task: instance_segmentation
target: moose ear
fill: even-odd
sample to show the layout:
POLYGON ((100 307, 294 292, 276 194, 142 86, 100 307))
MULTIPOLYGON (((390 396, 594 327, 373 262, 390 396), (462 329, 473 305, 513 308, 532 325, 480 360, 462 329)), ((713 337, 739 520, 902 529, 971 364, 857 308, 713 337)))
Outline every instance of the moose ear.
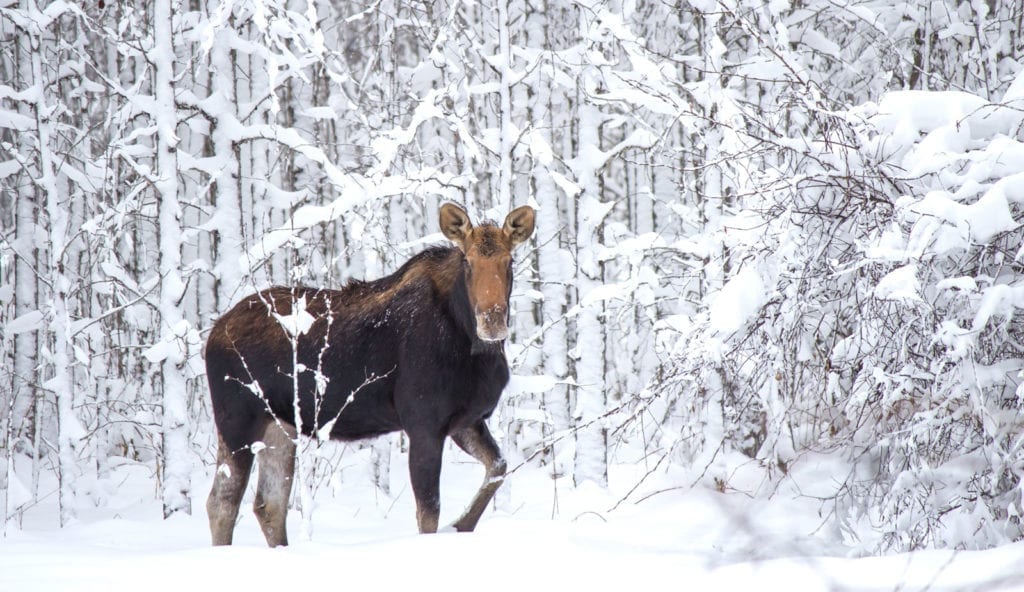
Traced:
POLYGON ((439 222, 440 228, 445 237, 456 243, 462 248, 467 237, 472 227, 469 217, 463 209, 456 205, 451 203, 446 203, 440 207, 439 222))
POLYGON ((513 246, 517 245, 529 239, 534 230, 535 224, 535 210, 529 206, 522 206, 509 213, 505 220, 503 227, 503 231, 510 240, 513 246))

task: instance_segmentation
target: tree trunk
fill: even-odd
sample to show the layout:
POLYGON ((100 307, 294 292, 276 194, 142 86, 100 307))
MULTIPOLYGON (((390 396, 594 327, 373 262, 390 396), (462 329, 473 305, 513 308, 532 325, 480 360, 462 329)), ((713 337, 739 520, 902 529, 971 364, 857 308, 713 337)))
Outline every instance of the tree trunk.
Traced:
MULTIPOLYGON (((50 301, 47 309, 53 352, 52 377, 44 383, 44 387, 54 394, 57 405, 58 444, 59 518, 62 527, 75 518, 76 478, 76 450, 82 431, 74 412, 75 387, 71 367, 68 301, 70 285, 64 266, 65 250, 67 246, 68 204, 61 201, 54 169, 52 108, 47 99, 46 77, 43 68, 41 35, 31 35, 32 80, 39 88, 39 101, 35 110, 39 149, 38 160, 40 176, 36 181, 42 192, 46 206, 49 245, 48 256, 48 271, 52 279, 50 301)), ((36 8, 33 1, 30 8, 36 8)))
POLYGON ((163 469, 162 487, 163 513, 165 518, 178 512, 191 513, 189 435, 186 382, 183 369, 187 354, 188 322, 184 319, 180 308, 185 287, 180 274, 182 233, 178 195, 177 164, 177 116, 174 91, 174 61, 173 22, 174 0, 156 0, 154 7, 154 51, 152 55, 154 74, 154 91, 157 111, 154 115, 157 131, 156 142, 157 178, 154 183, 157 191, 159 214, 159 251, 161 340, 165 348, 161 362, 162 439, 163 469))
POLYGON ((579 119, 574 171, 579 185, 582 191, 577 201, 576 254, 577 267, 576 282, 579 311, 576 321, 577 338, 576 389, 576 406, 575 415, 577 422, 574 481, 577 485, 585 481, 592 481, 603 487, 607 486, 607 430, 600 418, 607 406, 605 363, 606 336, 603 317, 604 307, 603 301, 588 304, 584 300, 591 291, 603 282, 602 263, 597 260, 605 204, 601 202, 602 187, 592 161, 601 148, 602 112, 591 103, 586 84, 595 82, 587 79, 593 75, 585 69, 579 78, 577 97, 579 119))

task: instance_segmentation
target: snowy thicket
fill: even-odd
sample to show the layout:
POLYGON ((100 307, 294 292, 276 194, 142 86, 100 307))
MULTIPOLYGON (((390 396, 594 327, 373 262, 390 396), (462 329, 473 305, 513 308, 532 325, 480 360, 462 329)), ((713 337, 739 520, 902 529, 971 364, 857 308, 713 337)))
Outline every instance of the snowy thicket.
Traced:
MULTIPOLYGON (((822 535, 871 551, 925 547, 983 547, 1022 538, 1024 421, 1019 418, 1024 343, 1017 308, 1024 307, 1021 211, 1024 200, 1024 7, 1016 0, 750 0, 463 2, 403 0, 158 0, 154 2, 0 0, 0 462, 0 496, 5 524, 38 499, 58 494, 63 524, 82 503, 104 504, 101 480, 124 459, 149 465, 167 515, 203 505, 189 481, 190 467, 212 461, 214 443, 202 361, 202 341, 214 319, 245 294, 272 283, 331 285, 388 273, 425 244, 439 241, 436 206, 446 200, 462 203, 477 217, 501 218, 515 204, 538 208, 537 237, 516 265, 513 336, 507 349, 516 374, 493 424, 512 461, 603 486, 614 463, 646 461, 653 472, 671 465, 692 468, 699 485, 765 497, 796 492, 821 499, 822 535), (837 470, 830 480, 799 480, 800 467, 827 461, 837 470)), ((332 478, 330 456, 314 444, 303 472, 310 486, 332 478)), ((368 472, 379 484, 397 437, 374 445, 379 464, 368 472)))

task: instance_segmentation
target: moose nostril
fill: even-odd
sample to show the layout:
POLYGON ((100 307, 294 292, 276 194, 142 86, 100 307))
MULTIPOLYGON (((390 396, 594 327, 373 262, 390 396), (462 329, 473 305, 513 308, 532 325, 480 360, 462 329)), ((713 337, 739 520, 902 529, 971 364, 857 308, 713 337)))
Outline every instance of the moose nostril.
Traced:
POLYGON ((494 308, 486 313, 486 318, 488 323, 493 323, 504 322, 506 315, 505 310, 501 308, 494 308))
POLYGON ((497 341, 506 338, 508 334, 508 329, 506 323, 507 309, 500 306, 496 306, 477 314, 477 332, 480 338, 489 341, 497 341))

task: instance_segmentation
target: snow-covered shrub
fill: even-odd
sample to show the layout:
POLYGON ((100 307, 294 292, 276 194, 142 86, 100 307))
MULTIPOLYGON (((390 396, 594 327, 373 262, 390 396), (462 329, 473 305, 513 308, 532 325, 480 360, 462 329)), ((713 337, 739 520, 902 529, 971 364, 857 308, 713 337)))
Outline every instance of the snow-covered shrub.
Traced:
POLYGON ((871 335, 853 335, 844 342, 845 351, 873 349, 877 365, 857 372, 852 395, 874 400, 875 425, 861 426, 854 433, 856 457, 878 462, 879 477, 871 487, 881 504, 861 507, 884 535, 883 544, 899 547, 934 546, 979 547, 1021 538, 1021 435, 1024 431, 1019 398, 1024 356, 1022 320, 1015 310, 1023 305, 1020 217, 1024 200, 1024 112, 1024 78, 1019 78, 998 104, 963 92, 896 92, 854 110, 865 151, 885 156, 902 189, 895 201, 895 219, 875 229, 861 247, 863 266, 885 273, 874 285, 871 295, 872 309, 890 316, 872 315, 883 332, 878 343, 870 343, 871 335))
POLYGON ((725 223, 731 235, 722 241, 738 267, 710 299, 708 308, 685 323, 663 323, 660 328, 667 355, 667 377, 659 385, 683 420, 676 450, 721 488, 729 487, 730 451, 759 462, 769 476, 783 478, 809 453, 829 453, 843 459, 848 470, 835 476, 824 502, 837 534, 866 550, 949 546, 961 548, 983 547, 1021 538, 1021 433, 1022 321, 1016 309, 1023 306, 1021 204, 1024 200, 1023 114, 1016 83, 999 104, 962 92, 893 92, 821 127, 821 139, 786 153, 788 187, 777 189, 782 179, 758 178, 762 187, 776 188, 749 200, 725 223))

